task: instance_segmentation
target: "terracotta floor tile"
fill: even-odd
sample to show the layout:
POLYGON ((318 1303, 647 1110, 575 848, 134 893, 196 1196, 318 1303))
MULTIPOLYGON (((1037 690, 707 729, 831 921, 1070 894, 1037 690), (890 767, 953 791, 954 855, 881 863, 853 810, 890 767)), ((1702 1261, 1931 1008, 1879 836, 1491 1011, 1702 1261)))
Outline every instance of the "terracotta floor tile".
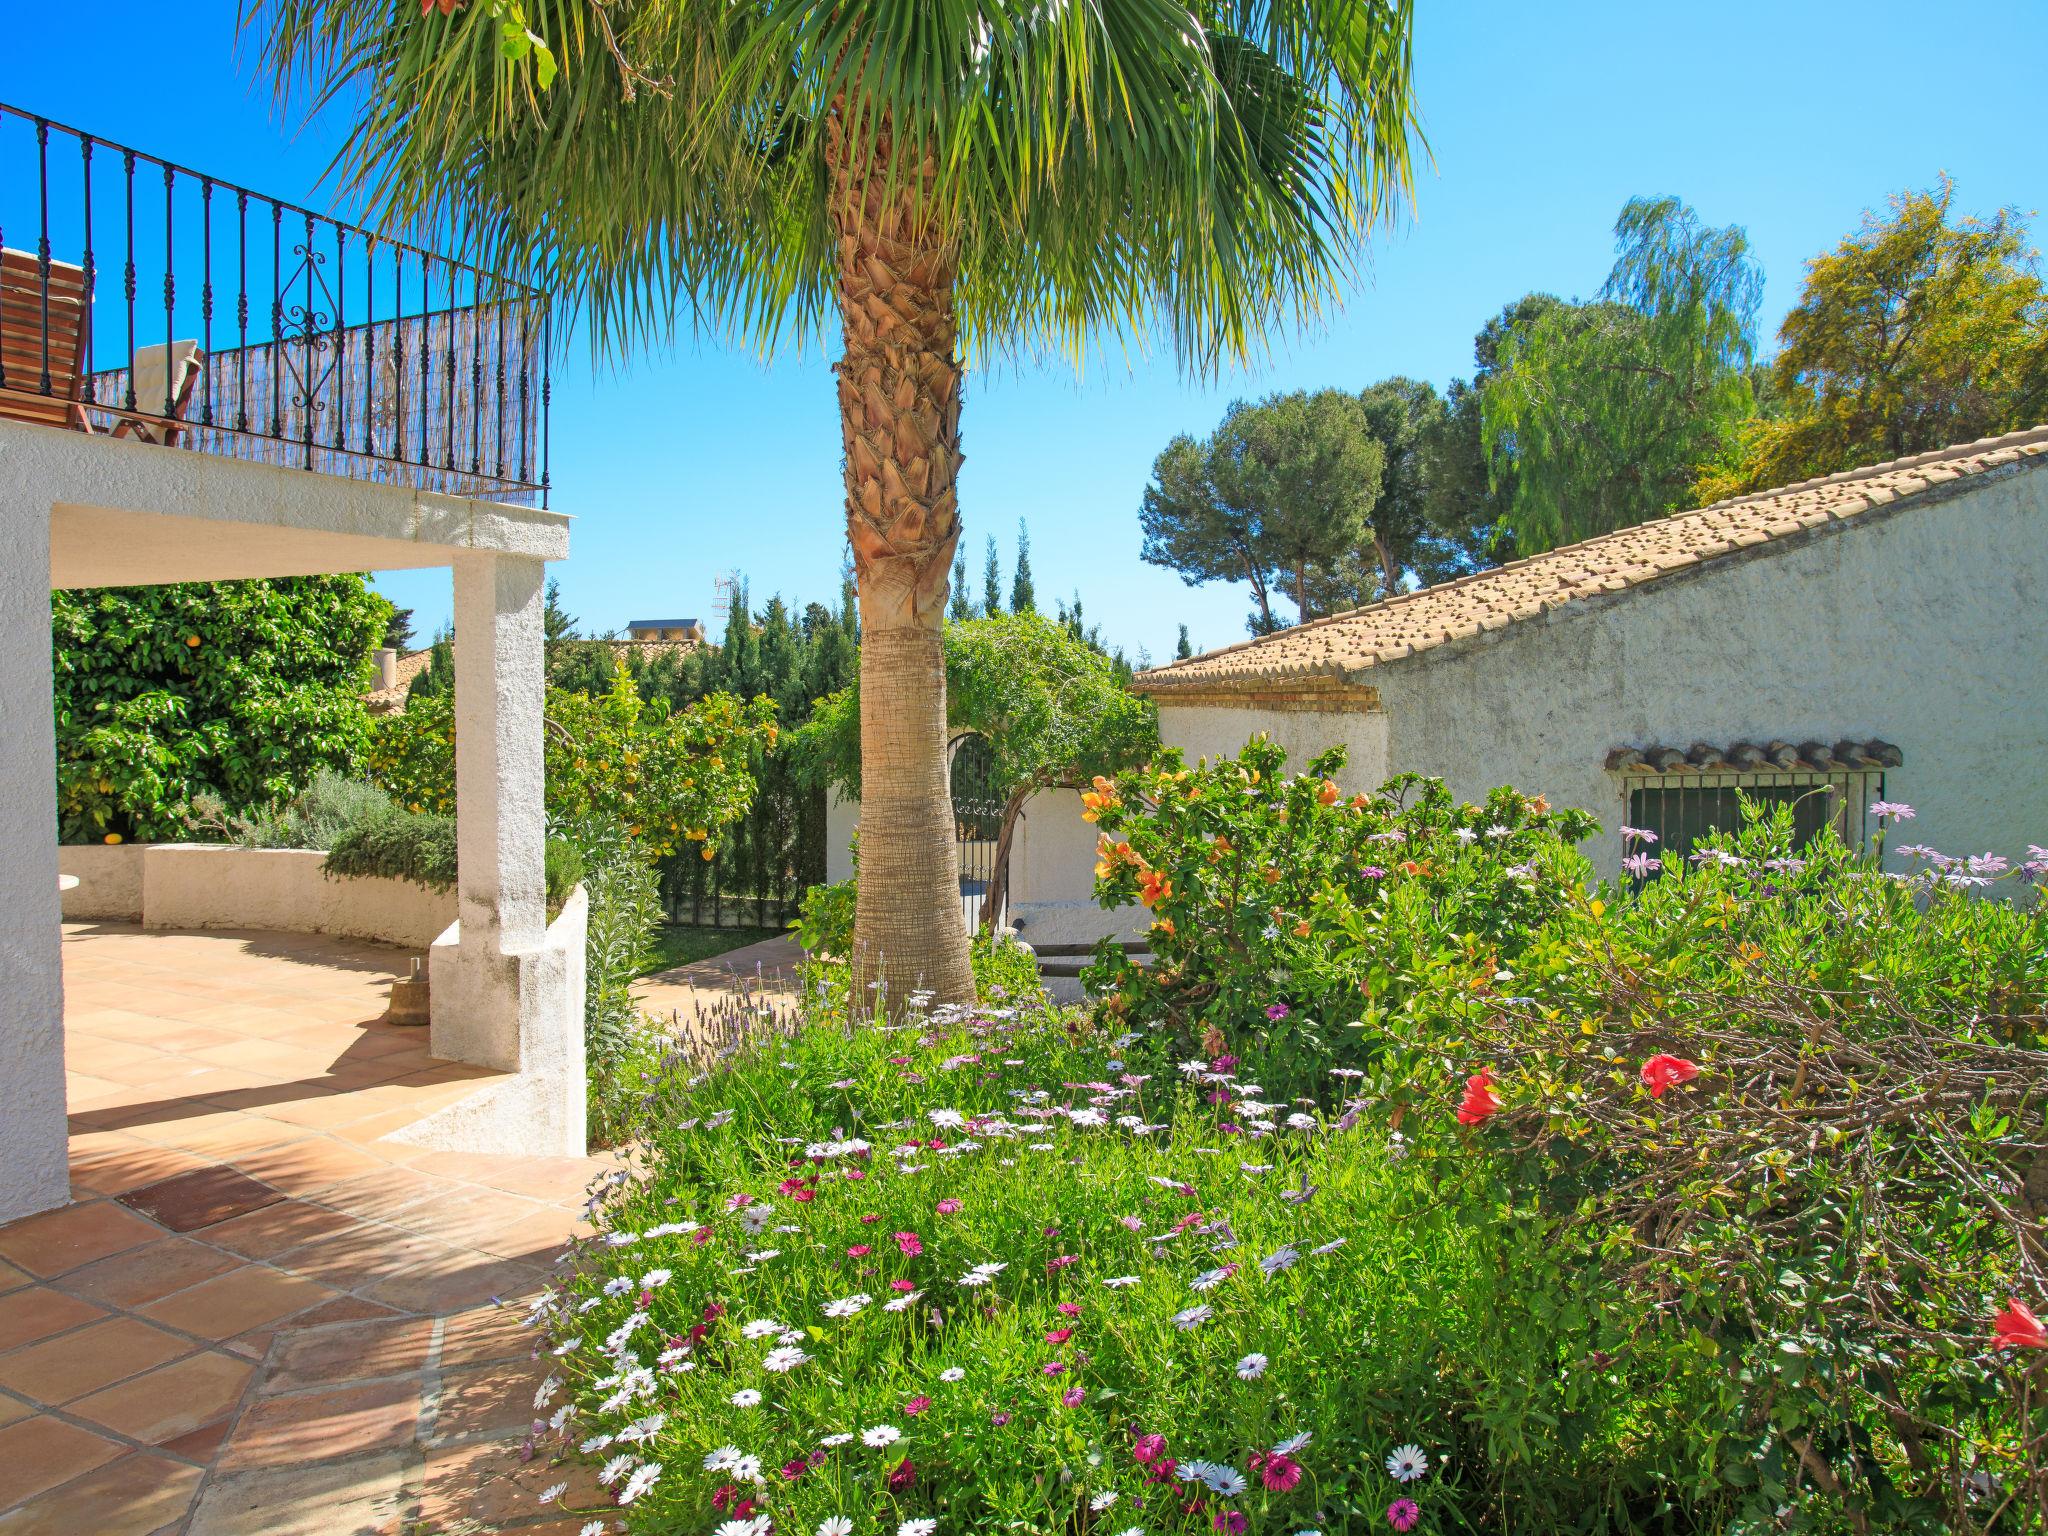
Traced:
POLYGON ((213 1423, 158 1443, 158 1450, 204 1465, 211 1464, 234 1427, 235 1419, 232 1412, 213 1423))
POLYGON ((417 1379, 366 1384, 257 1400, 246 1408, 218 1462, 223 1469, 287 1466, 318 1459, 335 1459, 374 1451, 406 1449, 415 1440, 420 1404, 420 1385, 417 1379))
POLYGON ((191 1341, 131 1318, 116 1317, 0 1356, 0 1386, 44 1404, 61 1405, 192 1352, 191 1341))
POLYGON ((428 1201, 443 1203, 461 1192, 461 1187, 410 1170, 387 1165, 336 1184, 318 1193, 317 1202, 360 1218, 391 1219, 395 1214, 428 1201))
POLYGON ((166 1365, 74 1402, 67 1410, 75 1417, 99 1424, 133 1440, 154 1444, 181 1436, 233 1413, 255 1371, 251 1364, 214 1351, 206 1351, 166 1365))
POLYGON ((532 1357, 540 1333, 525 1324, 525 1310, 510 1306, 488 1306, 450 1316, 444 1322, 440 1361, 443 1369, 532 1357))
POLYGON ((529 1519, 555 1508, 582 1508, 611 1501, 596 1480, 595 1467, 574 1463, 554 1464, 543 1458, 522 1460, 520 1440, 510 1439, 429 1449, 422 1478, 419 1520, 431 1528, 459 1531, 498 1528, 502 1522, 529 1519), (554 1506, 539 1504, 538 1495, 548 1487, 567 1482, 568 1490, 554 1506))
POLYGON ((388 1319, 405 1315, 383 1305, 343 1292, 329 1301, 292 1317, 278 1331, 286 1333, 303 1328, 315 1328, 334 1323, 388 1319))
POLYGON ((185 1536, 397 1536, 410 1501, 403 1488, 409 1457, 402 1452, 387 1453, 299 1466, 213 1474, 201 1494, 185 1536))
POLYGON ((31 1277, 21 1270, 4 1261, 0 1261, 0 1295, 31 1283, 31 1277))
POLYGON ((591 1229, 589 1224, 558 1208, 544 1208, 540 1213, 513 1224, 478 1235, 473 1240, 478 1249, 502 1257, 549 1265, 573 1236, 587 1235, 591 1229))
POLYGON ((445 1195, 417 1203, 384 1218, 393 1224, 463 1246, 484 1246, 483 1239, 508 1230, 536 1216, 549 1217, 558 1229, 564 1225, 562 1212, 519 1196, 470 1185, 449 1189, 445 1195))
POLYGON ((309 1329, 293 1329, 280 1334, 272 1348, 258 1391, 273 1394, 407 1375, 418 1375, 425 1368, 434 1325, 426 1318, 397 1317, 309 1329))
POLYGON ((100 1152, 85 1158, 73 1157, 70 1174, 74 1192, 84 1191, 80 1198, 120 1194, 177 1174, 211 1165, 211 1160, 196 1154, 133 1139, 132 1148, 100 1152))
POLYGON ((101 1308, 44 1287, 17 1289, 0 1296, 0 1350, 9 1350, 53 1336, 107 1315, 101 1308))
POLYGON ((0 1536, 147 1536, 183 1518, 203 1476, 201 1469, 140 1452, 127 1454, 0 1517, 0 1536))
POLYGON ((194 1286, 141 1309, 143 1315, 161 1323, 209 1339, 225 1339, 280 1320, 332 1297, 335 1291, 306 1278, 258 1265, 248 1265, 194 1286))
POLYGON ((204 1242, 250 1258, 268 1259, 284 1251, 357 1225, 354 1218, 318 1205, 296 1200, 283 1200, 248 1214, 207 1227, 204 1242))
POLYGON ((120 1202, 176 1232, 189 1232, 261 1209, 284 1198, 278 1190, 229 1167, 218 1165, 173 1176, 168 1180, 123 1195, 120 1202))
POLYGON ((486 1435, 499 1436, 526 1432, 537 1415, 532 1399, 554 1361, 513 1360, 449 1371, 444 1370, 432 1432, 436 1444, 486 1435))
POLYGON ((0 1509, 27 1500, 114 1459, 124 1449, 113 1441, 50 1417, 35 1416, 0 1429, 0 1509))
POLYGON ((488 1300, 520 1301, 533 1295, 545 1281, 542 1272, 530 1266, 509 1261, 493 1261, 478 1255, 468 1255, 454 1264, 438 1261, 406 1270, 362 1288, 363 1295, 404 1310, 435 1315, 471 1309, 488 1300))
POLYGON ((0 1390, 0 1428, 35 1414, 39 1411, 36 1406, 6 1393, 0 1390))
POLYGON ((0 1227, 0 1256, 36 1276, 47 1278, 163 1236, 161 1229, 114 1202, 100 1200, 50 1211, 0 1227))
POLYGON ((63 1278, 65 1290, 109 1306, 134 1309, 238 1267, 238 1259, 205 1243, 181 1237, 171 1236, 73 1271, 63 1278))
POLYGON ((288 1146, 259 1149, 235 1159, 237 1167, 293 1196, 306 1197, 344 1181, 390 1166, 374 1154, 318 1136, 288 1146))
POLYGON ((278 1267, 345 1290, 359 1290, 404 1271, 437 1260, 457 1267, 471 1257, 428 1238, 380 1226, 353 1223, 348 1229, 278 1255, 270 1261, 278 1267))

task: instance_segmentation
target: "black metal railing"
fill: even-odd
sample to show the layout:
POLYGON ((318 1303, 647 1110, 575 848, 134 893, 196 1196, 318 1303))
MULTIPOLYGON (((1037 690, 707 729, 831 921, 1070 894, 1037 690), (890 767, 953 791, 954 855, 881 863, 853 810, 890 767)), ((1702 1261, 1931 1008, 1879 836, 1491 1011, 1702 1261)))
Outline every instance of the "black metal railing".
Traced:
POLYGON ((545 293, 533 286, 224 181, 0 103, 0 415, 176 445, 214 454, 492 499, 548 501, 550 310, 545 293))

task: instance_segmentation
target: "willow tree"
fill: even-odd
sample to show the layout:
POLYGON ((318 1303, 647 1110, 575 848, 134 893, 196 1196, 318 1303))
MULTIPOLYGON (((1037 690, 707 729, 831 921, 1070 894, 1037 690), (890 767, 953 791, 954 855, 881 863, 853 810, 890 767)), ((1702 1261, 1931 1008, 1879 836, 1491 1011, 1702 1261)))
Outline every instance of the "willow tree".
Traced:
POLYGON ((956 540, 963 365, 997 353, 1067 356, 1163 343, 1195 374, 1252 351, 1274 324, 1318 315, 1335 297, 1361 238, 1410 186, 1412 0, 609 0, 442 0, 419 8, 389 0, 252 0, 249 14, 272 70, 355 118, 338 173, 379 222, 467 230, 470 255, 535 272, 614 356, 699 326, 762 348, 822 337, 836 314, 846 509, 862 614, 863 815, 855 961, 863 981, 885 973, 893 996, 920 984, 951 1000, 972 992, 946 769, 942 625, 956 540))

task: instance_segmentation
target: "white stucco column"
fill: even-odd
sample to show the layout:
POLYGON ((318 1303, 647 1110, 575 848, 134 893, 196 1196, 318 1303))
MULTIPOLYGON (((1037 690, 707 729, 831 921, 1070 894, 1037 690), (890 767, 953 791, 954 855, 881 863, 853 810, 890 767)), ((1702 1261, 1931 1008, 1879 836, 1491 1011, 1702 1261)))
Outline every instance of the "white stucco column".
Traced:
MULTIPOLYGON (((545 928, 543 728, 544 653, 542 619, 545 568, 542 562, 464 551, 453 560, 455 651, 455 769, 458 827, 458 901, 461 1007, 434 1007, 432 1048, 437 1056, 507 1070, 519 1070, 518 967, 509 957, 538 946, 545 928)), ((433 991, 444 991, 437 973, 433 991)))
POLYGON ((55 771, 50 600, 50 502, 0 469, 0 536, 7 554, 0 564, 0 1054, 0 1223, 65 1203, 69 1195, 62 997, 62 952, 57 880, 55 771))
POLYGON ((466 551, 454 556, 455 747, 458 832, 458 922, 431 951, 431 1049, 436 1056, 516 1074, 403 1133, 407 1139, 471 1150, 581 1155, 585 1149, 585 1055, 583 1033, 585 903, 578 893, 550 928, 546 915, 544 776, 544 563, 540 559, 466 551))

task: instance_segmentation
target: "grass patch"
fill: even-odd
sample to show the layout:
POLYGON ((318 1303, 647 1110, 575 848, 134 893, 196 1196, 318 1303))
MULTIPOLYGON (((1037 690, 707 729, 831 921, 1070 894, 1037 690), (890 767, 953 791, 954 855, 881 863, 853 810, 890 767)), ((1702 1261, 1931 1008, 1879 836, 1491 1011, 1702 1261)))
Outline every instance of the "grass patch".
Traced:
POLYGON ((651 960, 637 974, 644 976, 707 959, 761 941, 781 936, 784 930, 771 928, 751 927, 716 928, 699 926, 666 924, 655 932, 651 960))

